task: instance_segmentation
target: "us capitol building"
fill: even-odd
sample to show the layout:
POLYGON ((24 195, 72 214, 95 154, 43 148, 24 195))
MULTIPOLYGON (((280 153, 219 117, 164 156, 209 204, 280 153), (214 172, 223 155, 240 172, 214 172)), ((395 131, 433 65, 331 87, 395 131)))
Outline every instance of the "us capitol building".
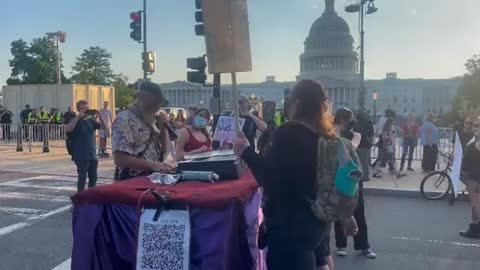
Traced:
MULTIPOLYGON (((336 13, 334 0, 325 0, 325 9, 319 18, 314 21, 304 44, 304 51, 300 56, 300 71, 295 80, 308 79, 316 80, 324 86, 333 105, 334 110, 341 107, 349 107, 353 109, 358 107, 358 95, 360 91, 359 61, 358 54, 354 49, 354 40, 347 22, 336 13)), ((385 109, 390 108, 394 110, 400 115, 411 113, 422 115, 431 112, 439 115, 449 112, 451 105, 451 101, 455 96, 461 79, 399 79, 396 73, 390 72, 382 80, 366 80, 366 109, 373 110, 373 91, 378 92, 377 113, 381 114, 385 109)), ((212 88, 204 87, 200 85, 182 81, 178 81, 161 85, 171 107, 208 107, 209 101, 212 96, 212 88)), ((283 107, 283 100, 284 90, 294 87, 295 81, 285 82, 277 82, 274 76, 267 76, 266 82, 259 83, 239 84, 240 95, 249 96, 254 95, 261 98, 265 101, 276 101, 277 107, 283 107)), ((226 109, 230 109, 232 105, 231 86, 222 84, 222 106, 226 109)))

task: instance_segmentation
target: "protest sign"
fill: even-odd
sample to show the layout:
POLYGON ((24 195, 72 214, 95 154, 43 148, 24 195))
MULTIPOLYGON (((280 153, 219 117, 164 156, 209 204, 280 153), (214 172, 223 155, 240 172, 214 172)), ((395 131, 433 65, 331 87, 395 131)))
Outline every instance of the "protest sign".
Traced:
MULTIPOLYGON (((218 121, 214 134, 213 140, 218 141, 222 144, 225 142, 229 143, 233 143, 236 137, 235 128, 235 119, 234 117, 226 116, 221 116, 218 121)), ((242 129, 244 125, 246 119, 240 118, 240 128, 242 129)))

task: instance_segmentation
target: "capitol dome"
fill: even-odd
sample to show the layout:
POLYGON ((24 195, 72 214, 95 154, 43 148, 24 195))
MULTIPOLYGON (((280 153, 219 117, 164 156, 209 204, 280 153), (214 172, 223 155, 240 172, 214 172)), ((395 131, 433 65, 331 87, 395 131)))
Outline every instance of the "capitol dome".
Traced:
POLYGON ((327 32, 333 32, 346 33, 350 34, 350 30, 348 25, 346 21, 342 18, 335 12, 324 12, 321 17, 318 18, 312 25, 309 36, 311 37, 316 36, 321 36, 327 32))
POLYGON ((346 21, 335 12, 334 0, 325 0, 325 9, 322 15, 312 24, 309 34, 304 43, 305 49, 304 53, 300 57, 300 77, 312 79, 324 76, 340 79, 355 79, 358 74, 358 56, 356 52, 353 48, 354 40, 350 32, 350 29, 346 21))

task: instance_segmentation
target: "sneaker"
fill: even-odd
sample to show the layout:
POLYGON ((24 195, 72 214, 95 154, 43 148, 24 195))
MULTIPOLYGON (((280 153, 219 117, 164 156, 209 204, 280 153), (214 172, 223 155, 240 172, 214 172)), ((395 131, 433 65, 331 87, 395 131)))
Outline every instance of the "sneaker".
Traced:
POLYGON ((470 224, 468 230, 460 232, 459 233, 460 236, 473 239, 480 239, 480 224, 470 224))
POLYGON ((371 249, 365 249, 367 250, 362 250, 361 254, 367 257, 367 258, 374 259, 377 257, 376 253, 371 249))
POLYGON ((411 172, 415 171, 413 168, 409 167, 406 169, 409 171, 413 171, 411 172))
POLYGON ((383 178, 381 174, 377 173, 376 173, 371 176, 374 178, 383 178))
POLYGON ((345 248, 338 248, 336 252, 336 255, 342 257, 343 257, 347 256, 347 252, 345 248))

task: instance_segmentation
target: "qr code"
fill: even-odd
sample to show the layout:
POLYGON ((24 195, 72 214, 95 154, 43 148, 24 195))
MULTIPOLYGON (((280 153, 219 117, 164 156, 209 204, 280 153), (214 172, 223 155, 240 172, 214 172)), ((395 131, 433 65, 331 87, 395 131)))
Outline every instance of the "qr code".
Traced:
POLYGON ((184 255, 183 245, 185 234, 186 225, 164 224, 144 224, 143 239, 142 248, 143 246, 143 252, 141 255, 141 263, 142 269, 169 270, 184 270, 183 264, 185 253, 184 255))

